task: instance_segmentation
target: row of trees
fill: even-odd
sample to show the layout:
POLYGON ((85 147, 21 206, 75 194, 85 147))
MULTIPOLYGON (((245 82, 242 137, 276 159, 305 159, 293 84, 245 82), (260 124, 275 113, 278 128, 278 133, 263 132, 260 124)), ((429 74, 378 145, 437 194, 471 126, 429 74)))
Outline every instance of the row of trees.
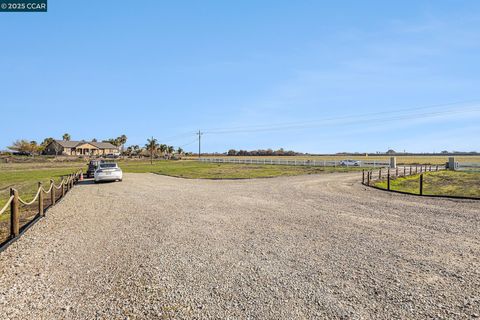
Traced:
POLYGON ((126 135, 122 134, 122 135, 116 138, 106 139, 108 140, 104 140, 101 142, 108 142, 112 144, 117 147, 120 147, 123 154, 124 150, 124 145, 126 144, 127 140, 128 139, 126 135))
POLYGON ((293 151, 286 151, 282 148, 279 149, 274 151, 275 150, 270 149, 262 150, 263 149, 248 151, 244 150, 240 150, 230 149, 227 153, 228 156, 293 156, 298 154, 297 152, 293 151))
MULTIPOLYGON (((159 155, 164 157, 168 159, 171 159, 176 152, 178 155, 182 155, 185 151, 180 147, 178 147, 176 151, 174 146, 169 146, 165 144, 159 144, 157 139, 156 139, 152 137, 151 139, 147 139, 147 143, 145 145, 145 149, 149 154, 152 162, 155 155, 159 155)), ((133 146, 133 150, 135 147, 139 149, 139 146, 133 146)))

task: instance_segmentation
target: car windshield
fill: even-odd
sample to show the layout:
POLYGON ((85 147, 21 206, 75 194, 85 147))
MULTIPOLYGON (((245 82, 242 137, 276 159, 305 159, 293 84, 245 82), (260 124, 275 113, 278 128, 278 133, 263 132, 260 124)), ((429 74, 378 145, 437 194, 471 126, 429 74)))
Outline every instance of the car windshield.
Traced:
POLYGON ((100 168, 116 168, 117 166, 117 164, 113 163, 102 163, 101 165, 100 163, 100 168))

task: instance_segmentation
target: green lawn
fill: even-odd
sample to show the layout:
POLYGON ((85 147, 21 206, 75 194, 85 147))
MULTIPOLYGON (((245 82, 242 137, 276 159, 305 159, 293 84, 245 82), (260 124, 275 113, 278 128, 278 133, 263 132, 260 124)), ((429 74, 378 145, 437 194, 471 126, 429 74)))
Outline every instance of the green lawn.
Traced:
POLYGON ((7 169, 0 167, 0 209, 9 197, 10 188, 12 187, 18 190, 21 197, 27 201, 31 200, 35 195, 38 188, 38 182, 42 182, 45 186, 45 188, 48 188, 50 184, 50 179, 54 179, 58 185, 62 175, 68 175, 75 172, 75 171, 83 166, 78 164, 74 167, 70 166, 51 168, 43 168, 41 169, 37 167, 33 169, 20 168, 14 169, 11 168, 7 169))
MULTIPOLYGON (((440 171, 438 172, 430 172, 424 173, 423 190, 423 195, 440 195, 457 196, 476 197, 480 198, 480 172, 440 171)), ((391 180, 391 189, 394 190, 418 194, 419 192, 419 175, 408 176, 408 177, 391 180)), ((387 189, 387 181, 376 182, 374 186, 387 189)))

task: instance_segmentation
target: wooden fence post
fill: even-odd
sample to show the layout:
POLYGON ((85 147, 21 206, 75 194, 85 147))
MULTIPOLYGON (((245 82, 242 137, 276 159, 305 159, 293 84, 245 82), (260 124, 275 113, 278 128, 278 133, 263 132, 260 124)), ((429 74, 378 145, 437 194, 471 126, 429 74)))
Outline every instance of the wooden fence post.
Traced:
POLYGON ((436 167, 436 171, 438 171, 439 166, 437 164, 436 167))
POLYGON ((11 213, 11 237, 17 237, 19 234, 19 202, 18 191, 12 188, 10 190, 10 195, 14 197, 10 205, 11 213))
POLYGON ((55 191, 54 180, 52 179, 50 180, 51 186, 51 204, 52 206, 55 205, 56 200, 55 191))
POLYGON ((39 214, 40 216, 44 216, 44 205, 42 185, 42 182, 38 182, 39 194, 39 200, 38 204, 39 214))
POLYGON ((421 174, 420 177, 420 185, 419 187, 420 195, 423 195, 423 174, 421 174))
POLYGON ((62 199, 65 195, 65 187, 64 178, 62 175, 61 185, 62 199))
POLYGON ((396 168, 396 176, 397 178, 399 173, 399 169, 397 166, 396 168))
POLYGON ((367 185, 370 186, 371 171, 370 171, 368 172, 367 173, 367 185))
POLYGON ((387 190, 390 190, 390 169, 388 169, 387 174, 387 190))
POLYGON ((362 169, 362 184, 365 184, 365 171, 366 170, 362 169))
POLYGON ((382 171, 380 167, 379 172, 379 179, 380 181, 382 177, 381 172, 382 171))
POLYGON ((403 175, 405 178, 406 174, 406 166, 404 166, 404 175, 403 175))

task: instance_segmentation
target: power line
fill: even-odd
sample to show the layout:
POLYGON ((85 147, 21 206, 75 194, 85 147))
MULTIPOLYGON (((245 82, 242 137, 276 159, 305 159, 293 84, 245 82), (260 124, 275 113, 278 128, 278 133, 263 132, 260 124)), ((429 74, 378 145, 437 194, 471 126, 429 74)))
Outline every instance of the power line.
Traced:
POLYGON ((169 142, 181 139, 181 138, 193 135, 193 134, 197 134, 193 131, 189 131, 191 132, 187 132, 172 136, 168 137, 162 140, 165 142, 169 142))
MULTIPOLYGON (((257 132, 276 131, 310 128, 314 128, 320 125, 348 125, 366 123, 380 121, 410 120, 422 119, 436 117, 443 115, 465 113, 469 112, 480 111, 480 107, 478 107, 460 110, 452 110, 433 112, 402 115, 391 117, 381 117, 365 119, 354 119, 350 121, 346 121, 334 123, 328 123, 336 120, 353 118, 351 116, 347 117, 329 118, 321 120, 317 120, 306 123, 275 125, 268 126, 266 125, 250 129, 228 129, 220 131, 205 131, 204 134, 218 134, 241 133, 257 132)), ((357 116, 361 118, 363 116, 357 116)))
POLYGON ((193 131, 183 133, 166 138, 164 142, 172 141, 194 135, 199 136, 194 140, 180 146, 181 147, 188 146, 198 141, 198 153, 200 158, 201 152, 201 139, 202 135, 242 133, 277 131, 313 128, 323 125, 352 125, 373 122, 381 122, 401 120, 413 120, 431 118, 446 115, 480 111, 480 106, 476 106, 459 109, 453 109, 416 113, 412 113, 411 111, 443 108, 449 106, 457 105, 461 103, 475 102, 479 102, 480 100, 470 100, 464 101, 401 109, 389 111, 384 111, 334 117, 298 122, 291 122, 272 124, 264 124, 223 128, 211 129, 204 131, 193 132, 193 131), (393 115, 389 117, 385 117, 381 115, 393 115))
POLYGON ((261 129, 270 130, 273 128, 288 127, 299 127, 305 125, 312 124, 316 124, 323 123, 328 121, 343 120, 352 118, 356 119, 366 117, 379 115, 386 114, 393 114, 417 110, 422 110, 426 109, 439 108, 449 106, 457 105, 461 103, 474 102, 480 102, 480 100, 470 100, 466 101, 458 102, 432 105, 419 107, 407 108, 389 111, 383 111, 370 113, 351 115, 334 117, 326 118, 318 120, 312 120, 300 122, 291 122, 272 124, 264 124, 244 126, 233 127, 227 128, 220 128, 210 129, 204 132, 209 134, 216 133, 239 132, 243 132, 248 129, 255 130, 264 131, 261 129))

